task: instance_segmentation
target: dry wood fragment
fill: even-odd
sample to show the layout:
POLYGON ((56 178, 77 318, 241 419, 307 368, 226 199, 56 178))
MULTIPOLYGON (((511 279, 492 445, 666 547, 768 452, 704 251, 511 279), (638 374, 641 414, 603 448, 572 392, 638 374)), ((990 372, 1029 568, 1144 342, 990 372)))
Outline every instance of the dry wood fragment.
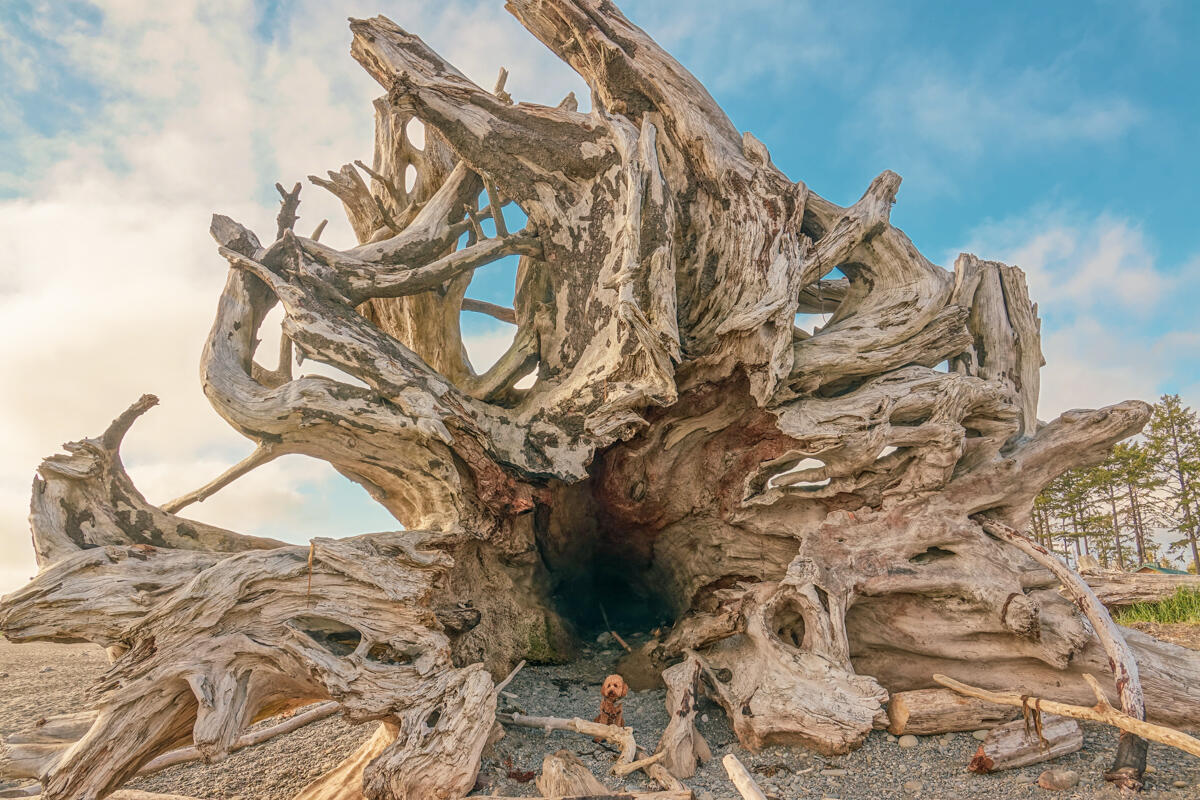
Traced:
MULTIPOLYGON (((231 752, 260 744, 276 736, 286 734, 312 723, 332 716, 340 710, 340 705, 334 701, 326 701, 299 710, 295 714, 272 725, 248 731, 234 741, 230 748, 231 752)), ((138 770, 141 775, 151 774, 181 763, 203 759, 201 752, 196 747, 186 747, 161 755, 138 770)))
POLYGON ((745 767, 734 754, 730 753, 723 756, 722 763, 731 782, 745 800, 766 800, 766 796, 745 767))
POLYGON ((923 689, 893 693, 889 699, 887 709, 889 724, 887 730, 894 735, 926 735, 958 731, 972 731, 1000 726, 1017 715, 1011 707, 1000 706, 964 696, 947 689, 923 689))
POLYGON ((293 229, 298 218, 296 211, 300 202, 299 196, 302 186, 301 182, 297 182, 291 191, 286 190, 279 182, 274 185, 281 197, 281 207, 277 217, 277 239, 282 237, 284 232, 293 229))
MULTIPOLYGON (((683 782, 676 778, 659 762, 654 760, 646 751, 639 747, 636 752, 639 759, 640 767, 663 791, 688 791, 688 787, 683 782)), ((623 766, 619 762, 614 768, 614 773, 623 766)))
POLYGON ((653 755, 638 759, 627 764, 621 763, 615 764, 612 770, 614 775, 621 777, 625 776, 639 770, 647 770, 649 775, 649 769, 661 762, 666 754, 665 752, 658 752, 653 755))
POLYGON ((543 797, 551 797, 568 795, 595 796, 606 796, 614 794, 604 784, 600 782, 574 753, 561 749, 544 757, 540 774, 536 777, 536 786, 543 797))
POLYGON ((523 658, 510 672, 507 676, 494 687, 494 693, 500 695, 504 690, 524 667, 527 663, 523 658))
POLYGON ((697 763, 702 764, 711 758, 711 751, 695 725, 699 680, 704 667, 695 653, 689 653, 684 661, 663 671, 663 679, 666 686, 666 704, 669 720, 659 742, 657 751, 663 758, 663 765, 675 778, 688 778, 695 774, 697 763))
MULTIPOLYGON (((613 797, 617 800, 694 800, 694 794, 689 790, 672 790, 668 791, 641 791, 623 792, 613 795, 601 795, 613 797)), ((577 795, 563 796, 544 798, 544 800, 593 800, 596 795, 577 795)), ((529 800, 526 798, 513 797, 494 795, 488 795, 489 800, 529 800)))
POLYGON ((495 718, 505 723, 546 730, 565 730, 595 737, 609 741, 620 748, 619 763, 629 763, 634 760, 637 746, 633 735, 632 728, 607 725, 578 718, 563 718, 525 715, 515 714, 497 714, 495 718))
POLYGON ((971 772, 987 773, 1016 768, 1053 759, 1081 749, 1083 745, 1082 731, 1075 719, 1049 714, 1042 714, 1034 710, 1038 716, 1036 720, 1015 720, 990 730, 968 767, 971 772))
POLYGON ((1035 704, 1045 713, 1098 722, 1113 726, 1148 740, 1159 742, 1191 754, 1200 757, 1200 740, 1177 730, 1134 718, 1112 707, 1098 681, 1089 674, 1082 675, 1096 696, 1096 705, 1091 707, 1077 706, 1010 692, 993 691, 971 686, 935 673, 933 680, 957 692, 989 702, 1023 708, 1035 704))
MULTIPOLYGON (((1137 662, 1120 629, 1113 621, 1108 611, 1081 576, 1069 567, 1061 557, 1038 544, 1016 529, 986 515, 980 515, 981 526, 990 534, 1015 546, 1051 571, 1089 621, 1108 658, 1114 677, 1118 699, 1125 715, 1138 720, 1146 720, 1145 702, 1137 662)), ((1146 763, 1147 743, 1131 732, 1122 728, 1112 768, 1105 773, 1106 780, 1131 791, 1140 791, 1146 763)))

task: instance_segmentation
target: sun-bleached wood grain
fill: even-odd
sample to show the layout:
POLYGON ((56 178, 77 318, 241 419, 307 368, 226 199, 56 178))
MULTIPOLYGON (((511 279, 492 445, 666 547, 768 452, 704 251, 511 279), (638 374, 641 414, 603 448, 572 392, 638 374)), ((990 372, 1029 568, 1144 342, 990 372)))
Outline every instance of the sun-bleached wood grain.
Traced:
MULTIPOLYGON (((374 105, 374 153, 309 177, 341 200, 358 244, 341 250, 295 229, 300 193, 285 181, 273 241, 218 213, 210 227, 226 277, 200 363, 201 388, 220 416, 255 445, 250 457, 160 508, 140 495, 120 464, 119 439, 154 400, 140 400, 102 436, 73 443, 40 466, 31 512, 39 577, 0 602, 0 627, 12 640, 96 641, 116 658, 90 700, 92 717, 41 775, 50 800, 99 800, 163 754, 188 746, 210 761, 226 756, 255 721, 301 705, 332 700, 349 720, 377 725, 375 736, 301 798, 461 798, 470 789, 495 725, 496 684, 518 662, 569 658, 574 630, 553 598, 589 571, 620 572, 675 623, 645 654, 668 672, 672 721, 647 772, 669 789, 705 752, 691 717, 701 690, 724 706, 743 745, 798 744, 827 754, 848 752, 886 722, 888 694, 934 688, 933 674, 1070 701, 1088 700, 1079 673, 1111 674, 1108 640, 1058 588, 1064 578, 983 523, 1022 530, 1037 492, 1065 470, 1094 463, 1148 420, 1149 406, 1136 400, 1039 421, 1040 322, 1020 268, 963 254, 949 270, 931 262, 890 219, 901 177, 886 169, 843 206, 778 170, 764 141, 736 127, 697 78, 606 0, 509 0, 506 7, 527 30, 579 74, 592 92, 588 111, 571 95, 555 107, 513 101, 528 76, 502 74, 490 90, 473 82, 417 36, 384 17, 351 20, 351 54, 382 89, 374 105), (179 514, 264 463, 294 453, 319 458, 362 487, 407 529, 292 545, 192 522, 179 514), (459 323, 464 309, 514 325, 512 343, 491 368, 470 363, 459 323), (473 278, 508 259, 518 262, 511 305, 471 296, 473 278), (259 353, 263 322, 278 304, 284 313, 279 351, 259 353), (331 365, 345 378, 301 374, 293 360, 331 365), (815 330, 797 324, 797 313, 823 315, 815 330)), ((1181 649, 1133 632, 1119 632, 1136 664, 1147 718, 1179 726, 1200 722, 1200 664, 1181 649)), ((649 758, 618 728, 623 765, 649 758)))

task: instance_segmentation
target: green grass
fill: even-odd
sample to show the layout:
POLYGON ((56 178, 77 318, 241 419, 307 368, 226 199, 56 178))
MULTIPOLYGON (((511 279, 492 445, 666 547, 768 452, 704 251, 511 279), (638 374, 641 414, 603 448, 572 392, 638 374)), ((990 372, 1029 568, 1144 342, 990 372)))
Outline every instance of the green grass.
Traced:
POLYGON ((1120 612, 1117 619, 1118 623, 1141 622, 1148 622, 1160 624, 1185 623, 1200 624, 1200 589, 1181 588, 1172 596, 1159 602, 1135 604, 1120 612))

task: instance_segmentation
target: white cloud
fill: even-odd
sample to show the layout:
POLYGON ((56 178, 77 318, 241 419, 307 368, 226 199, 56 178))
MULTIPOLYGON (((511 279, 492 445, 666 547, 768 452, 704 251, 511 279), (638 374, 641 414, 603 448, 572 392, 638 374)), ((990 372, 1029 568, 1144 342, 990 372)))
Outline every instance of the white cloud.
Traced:
MULTIPOLYGON (((199 390, 198 361, 227 269, 206 233, 211 212, 227 213, 263 233, 272 233, 277 205, 272 186, 371 156, 373 99, 383 91, 349 55, 348 15, 364 13, 359 3, 298 2, 280 12, 269 45, 255 39, 254 6, 247 0, 156 2, 152 0, 105 0, 99 28, 72 20, 70 7, 47 6, 31 17, 55 54, 48 62, 93 79, 99 93, 82 129, 34 138, 25 127, 20 145, 38 169, 17 177, 22 198, 0 202, 0 382, 6 389, 0 397, 0 591, 7 591, 34 572, 26 518, 30 480, 37 464, 65 441, 99 434, 112 418, 144 392, 157 393, 163 402, 134 426, 123 451, 132 476, 152 502, 161 502, 203 484, 247 453, 251 446, 216 416, 199 390)), ((381 509, 323 463, 291 456, 260 469, 185 513, 226 527, 303 541, 314 535, 340 535, 395 526, 381 509)), ((406 0, 386 9, 400 25, 418 32, 475 80, 489 87, 500 64, 512 72, 508 88, 516 97, 551 104, 582 84, 498 6, 471 8, 406 0)), ((338 200, 308 185, 300 207, 302 231, 328 217, 326 241, 339 246, 353 243, 338 200)), ((51 68, 31 75, 39 54, 2 46, 8 35, 0 31, 4 67, 26 87, 50 93, 59 77, 51 68)), ((472 338, 467 345, 485 362, 500 354, 512 333, 472 338)), ((19 110, 2 98, 0 121, 19 110)))
POLYGON ((1175 391, 1187 384, 1196 364, 1190 354, 1200 352, 1200 340, 1188 311, 1200 268, 1200 257, 1175 270, 1161 263, 1153 245, 1134 221, 1105 213, 1091 215, 1039 207, 1016 217, 989 223, 975 230, 963 250, 1019 266, 1025 271, 1031 295, 1043 320, 1042 347, 1047 363, 1041 374, 1040 416, 1047 420, 1070 408, 1093 408, 1130 399, 1154 400, 1164 391, 1175 391))
POLYGON ((1121 96, 1080 98, 1054 70, 1029 70, 1013 75, 960 73, 952 69, 931 69, 928 64, 909 64, 890 72, 889 79, 869 95, 867 107, 871 111, 869 135, 886 141, 897 134, 912 135, 946 153, 972 158, 991 152, 1029 145, 1059 145, 1064 143, 1106 141, 1120 137, 1140 121, 1142 113, 1135 104, 1121 96))
POLYGON ((1157 253, 1135 221, 1104 213, 1086 216, 1076 212, 1039 208, 1016 217, 986 224, 973 231, 968 249, 986 258, 993 258, 1021 266, 1026 271, 1032 297, 1051 313, 1074 313, 1080 309, 1102 307, 1136 316, 1148 314, 1179 285, 1183 277, 1166 272, 1158 263, 1157 253))

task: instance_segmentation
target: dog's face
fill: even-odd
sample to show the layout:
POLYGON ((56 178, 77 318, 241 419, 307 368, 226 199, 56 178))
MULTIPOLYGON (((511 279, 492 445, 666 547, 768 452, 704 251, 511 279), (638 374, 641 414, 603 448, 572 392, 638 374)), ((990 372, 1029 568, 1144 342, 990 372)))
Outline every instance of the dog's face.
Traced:
POLYGON ((612 674, 607 677, 603 683, 602 688, 602 696, 607 699, 612 700, 620 699, 627 695, 629 688, 621 676, 617 674, 612 674))

